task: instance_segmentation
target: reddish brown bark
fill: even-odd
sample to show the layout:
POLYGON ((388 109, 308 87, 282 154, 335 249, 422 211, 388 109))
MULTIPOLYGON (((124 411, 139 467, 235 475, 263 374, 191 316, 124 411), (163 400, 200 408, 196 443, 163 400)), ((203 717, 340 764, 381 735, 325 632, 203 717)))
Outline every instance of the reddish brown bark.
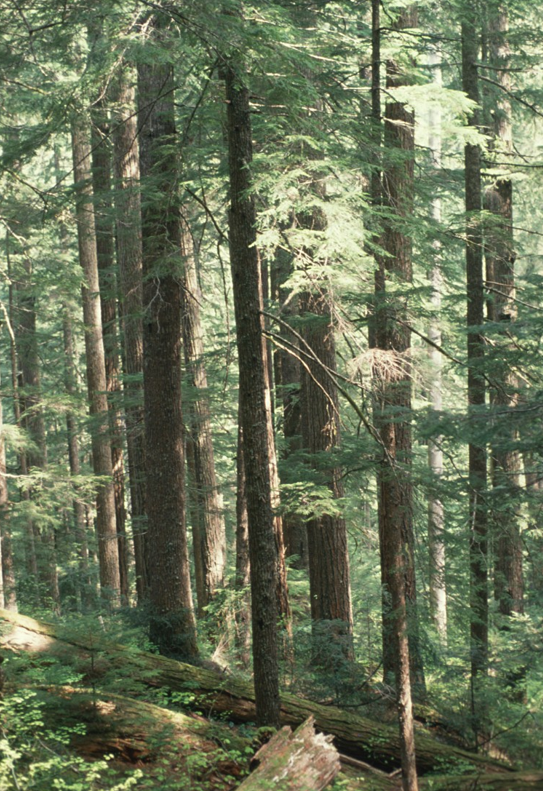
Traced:
POLYGON ((212 437, 210 408, 206 391, 208 386, 204 355, 203 332, 200 314, 201 292, 199 286, 191 232, 187 220, 182 218, 182 236, 183 277, 181 287, 183 345, 187 383, 192 389, 189 410, 189 424, 187 434, 188 454, 193 463, 188 465, 195 504, 193 526, 193 538, 198 611, 201 616, 217 590, 223 586, 226 557, 226 541, 222 499, 217 482, 212 437))
MULTIPOLYGON (((414 114, 404 103, 388 100, 385 108, 384 129, 385 144, 396 153, 384 169, 382 181, 382 202, 389 210, 384 225, 380 242, 385 252, 379 259, 379 269, 376 275, 376 309, 374 325, 374 378, 376 389, 376 421, 381 441, 383 456, 378 475, 378 501, 383 599, 384 674, 388 681, 395 671, 394 641, 390 639, 388 632, 394 629, 394 606, 389 597, 391 577, 399 561, 392 547, 396 542, 388 537, 399 530, 401 534, 404 571, 412 678, 420 690, 424 690, 424 675, 418 637, 413 521, 413 496, 411 478, 412 441, 410 420, 411 410, 411 335, 408 322, 407 287, 412 278, 412 242, 405 232, 405 220, 413 211, 414 149, 414 114), (402 291, 396 294, 387 291, 387 282, 401 285, 402 291)), ((394 61, 387 64, 387 87, 392 88, 405 84, 409 79, 394 61)), ((398 29, 416 24, 416 12, 412 7, 403 12, 397 24, 398 29)))
MULTIPOLYGON (((344 496, 341 469, 334 463, 334 454, 340 444, 339 403, 336 385, 330 375, 336 370, 334 331, 330 308, 331 295, 324 284, 325 293, 303 293, 301 301, 301 314, 306 319, 303 334, 305 349, 310 350, 311 358, 306 357, 301 377, 302 434, 304 447, 309 453, 318 483, 324 483, 332 499, 337 501, 344 496)), ((337 661, 337 647, 345 658, 352 659, 352 619, 346 521, 339 513, 325 511, 312 517, 307 524, 308 551, 311 611, 315 635, 321 638, 314 644, 320 646, 321 658, 326 666, 337 661), (329 650, 333 654, 327 657, 329 650)))
MULTIPOLYGON (((374 371, 374 414, 381 444, 382 456, 377 476, 379 529, 383 594, 383 659, 385 680, 391 680, 393 674, 396 688, 402 771, 403 791, 418 791, 411 689, 411 674, 422 688, 424 681, 417 637, 416 591, 414 567, 414 544, 410 469, 412 452, 410 423, 411 390, 410 333, 407 320, 406 287, 412 278, 411 241, 405 233, 405 219, 412 213, 413 201, 414 135, 414 116, 405 104, 389 100, 386 106, 384 122, 385 142, 395 155, 384 169, 381 180, 376 172, 372 180, 373 203, 385 205, 389 210, 380 242, 386 254, 377 256, 378 269, 375 276, 375 308, 372 331, 372 344, 375 348, 374 371), (394 281, 404 288, 399 294, 386 293, 388 281, 394 281)), ((376 138, 380 121, 380 0, 372 0, 373 51, 372 106, 376 138)), ((406 84, 407 77, 394 61, 387 64, 387 88, 406 84)), ((415 26, 417 17, 415 6, 410 7, 401 12, 397 25, 398 29, 415 26)))

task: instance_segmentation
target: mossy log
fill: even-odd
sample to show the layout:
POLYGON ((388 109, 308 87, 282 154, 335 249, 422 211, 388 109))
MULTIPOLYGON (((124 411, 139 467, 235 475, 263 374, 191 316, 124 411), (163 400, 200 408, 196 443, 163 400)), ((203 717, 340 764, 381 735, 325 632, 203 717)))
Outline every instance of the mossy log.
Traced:
POLYGON ((543 772, 535 771, 526 771, 522 772, 513 772, 501 775, 495 773, 445 777, 433 777, 421 782, 421 791, 426 788, 430 791, 540 791, 543 787, 543 772))
POLYGON ((288 725, 276 733, 255 755, 251 762, 252 766, 257 765, 253 772, 239 785, 239 791, 267 791, 271 788, 279 788, 283 791, 320 791, 332 782, 340 770, 339 755, 331 742, 333 737, 315 732, 313 718, 309 717, 294 733, 288 725))
MULTIPOLYGON (((69 750, 89 762, 109 757, 115 770, 123 774, 139 769, 146 782, 146 787, 155 780, 157 789, 164 783, 164 778, 175 778, 178 788, 204 787, 212 791, 229 791, 237 787, 248 771, 249 756, 253 752, 249 739, 238 737, 227 725, 208 721, 201 717, 185 714, 109 692, 102 693, 87 689, 77 689, 67 686, 25 687, 35 695, 46 731, 40 741, 47 752, 48 733, 69 734, 69 750)), ((13 683, 6 685, 6 703, 12 691, 13 683)), ((9 741, 9 725, 6 735, 9 741)))
MULTIPOLYGON (((234 722, 250 722, 255 720, 254 688, 251 684, 224 673, 190 665, 143 651, 110 642, 100 637, 98 631, 87 635, 0 609, 0 621, 11 624, 2 640, 3 649, 53 654, 76 668, 86 680, 96 684, 110 670, 120 671, 124 677, 149 687, 164 688, 173 692, 189 693, 196 704, 207 716, 225 714, 234 722)), ((317 729, 334 737, 334 743, 339 752, 367 762, 373 766, 391 772, 399 767, 400 746, 397 728, 330 706, 321 705, 285 692, 281 697, 281 724, 297 727, 312 715, 317 729)), ((417 767, 420 774, 431 772, 509 772, 509 767, 493 759, 445 744, 418 730, 416 734, 417 767)))

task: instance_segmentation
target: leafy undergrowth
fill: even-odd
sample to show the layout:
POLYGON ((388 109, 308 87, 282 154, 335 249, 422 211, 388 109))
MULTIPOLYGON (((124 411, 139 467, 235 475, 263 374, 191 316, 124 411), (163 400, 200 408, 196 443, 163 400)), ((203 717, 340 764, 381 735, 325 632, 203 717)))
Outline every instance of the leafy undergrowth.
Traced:
POLYGON ((176 712, 147 703, 111 694, 97 694, 65 687, 25 688, 7 692, 0 706, 2 727, 0 770, 0 791, 49 791, 56 788, 65 791, 121 791, 132 788, 171 791, 228 791, 238 785, 248 769, 248 760, 254 752, 250 739, 240 735, 227 725, 209 722, 201 717, 176 712))

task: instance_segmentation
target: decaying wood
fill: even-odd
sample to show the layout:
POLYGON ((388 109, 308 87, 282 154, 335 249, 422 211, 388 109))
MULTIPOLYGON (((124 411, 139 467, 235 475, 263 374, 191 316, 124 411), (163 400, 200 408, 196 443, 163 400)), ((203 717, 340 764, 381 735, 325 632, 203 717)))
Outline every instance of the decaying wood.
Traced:
MULTIPOLYGON (((121 668, 132 684, 137 683, 156 688, 164 688, 174 692, 190 692, 199 710, 208 716, 227 712, 230 720, 236 722, 251 722, 256 718, 253 685, 226 674, 190 665, 110 642, 98 636, 97 630, 91 634, 79 634, 11 612, 0 610, 0 622, 13 625, 2 638, 2 646, 6 650, 54 654, 67 664, 74 665, 86 680, 98 684, 108 671, 121 668)), ((337 749, 342 753, 390 772, 399 767, 399 740, 396 728, 332 706, 326 706, 289 694, 281 696, 281 724, 297 726, 313 715, 317 730, 332 735, 337 749)), ((417 766, 420 773, 453 771, 457 765, 485 773, 510 771, 507 766, 490 758, 442 743, 419 731, 416 736, 417 766)))
MULTIPOLYGON (((188 715, 145 702, 110 693, 96 693, 89 689, 77 689, 67 686, 29 687, 35 693, 40 706, 40 712, 47 730, 55 733, 60 727, 70 734, 70 751, 89 761, 111 757, 117 770, 121 772, 140 769, 148 787, 160 788, 166 777, 173 776, 187 788, 204 786, 212 791, 229 791, 237 786, 248 770, 246 752, 250 746, 249 740, 240 738, 226 724, 212 723, 195 715, 188 715)), ((7 684, 6 699, 11 691, 7 684)), ((47 751, 47 735, 44 747, 47 751)))
POLYGON ((537 791, 543 788, 543 772, 537 771, 527 771, 523 772, 513 772, 506 775, 494 774, 483 774, 459 776, 427 778, 428 785, 421 784, 421 789, 426 788, 433 791, 537 791))
POLYGON ((255 755, 252 763, 258 762, 258 766, 239 786, 240 791, 267 791, 271 788, 279 788, 283 791, 319 791, 331 783, 340 770, 339 756, 332 743, 332 737, 314 731, 314 718, 310 717, 293 733, 290 727, 286 726, 276 733, 255 755))

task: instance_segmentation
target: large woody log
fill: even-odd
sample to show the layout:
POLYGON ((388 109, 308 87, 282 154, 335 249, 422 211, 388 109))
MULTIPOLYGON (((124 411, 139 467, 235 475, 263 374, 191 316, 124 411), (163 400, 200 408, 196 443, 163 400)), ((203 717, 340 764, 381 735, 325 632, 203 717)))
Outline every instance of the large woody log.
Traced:
MULTIPOLYGON (((5 610, 0 610, 0 621, 13 626, 2 639, 2 647, 7 650, 52 653, 66 663, 75 666, 87 682, 99 683, 100 677, 109 671, 118 668, 134 682, 178 692, 190 691, 196 705, 210 716, 226 712, 233 722, 250 722, 256 720, 253 685, 221 672, 191 665, 114 643, 100 637, 98 630, 84 635, 5 610)), ((396 728, 335 707, 318 704, 291 694, 282 694, 281 699, 281 724, 297 726, 313 715, 317 730, 333 735, 335 746, 340 752, 390 772, 400 767, 400 745, 396 728)), ((416 739, 418 773, 454 771, 455 766, 480 772, 509 772, 509 767, 497 761, 438 741, 419 730, 416 739)))
POLYGON ((239 785, 239 791, 266 791, 279 785, 282 791, 320 791, 332 782, 340 770, 339 756, 332 743, 332 737, 314 731, 314 721, 311 716, 293 733, 290 727, 286 726, 276 733, 254 756, 252 764, 258 764, 255 770, 239 785))

